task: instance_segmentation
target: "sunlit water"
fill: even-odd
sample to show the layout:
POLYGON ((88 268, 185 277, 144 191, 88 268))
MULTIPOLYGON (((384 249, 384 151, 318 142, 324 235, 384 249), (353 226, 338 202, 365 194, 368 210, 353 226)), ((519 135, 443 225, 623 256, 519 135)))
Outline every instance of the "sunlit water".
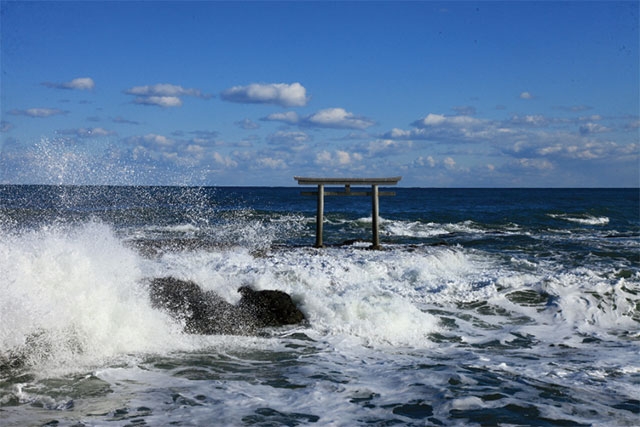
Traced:
POLYGON ((371 222, 368 198, 326 198, 325 249, 314 249, 315 200, 301 196, 298 188, 204 188, 0 186, 0 425, 331 425, 640 425, 640 218, 638 190, 469 190, 395 189, 397 197, 381 198, 381 251, 367 251, 371 222), (248 283, 258 289, 278 289, 290 293, 308 319, 304 325, 265 331, 257 337, 185 335, 179 322, 150 305, 145 279, 166 276, 193 281, 233 303, 239 300, 237 288, 248 283))

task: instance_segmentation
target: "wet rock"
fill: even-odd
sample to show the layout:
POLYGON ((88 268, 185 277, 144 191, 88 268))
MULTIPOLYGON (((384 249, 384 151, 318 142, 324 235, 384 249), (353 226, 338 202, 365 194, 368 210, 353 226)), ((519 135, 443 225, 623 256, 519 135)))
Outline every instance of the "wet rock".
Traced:
POLYGON ((229 303, 212 291, 205 291, 198 285, 191 281, 186 281, 170 277, 152 279, 149 286, 150 298, 153 306, 167 311, 174 317, 184 322, 186 332, 205 335, 222 334, 244 335, 256 333, 260 328, 273 327, 296 324, 305 320, 304 316, 287 293, 275 290, 266 290, 258 291, 246 286, 242 287, 238 290, 242 296, 238 304, 234 305, 229 303))

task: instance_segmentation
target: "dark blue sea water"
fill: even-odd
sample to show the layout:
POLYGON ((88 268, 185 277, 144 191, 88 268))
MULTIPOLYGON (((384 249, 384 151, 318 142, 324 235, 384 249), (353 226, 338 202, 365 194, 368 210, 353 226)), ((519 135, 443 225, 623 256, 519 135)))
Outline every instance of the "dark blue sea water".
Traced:
POLYGON ((439 189, 393 188, 397 196, 380 198, 381 251, 368 250, 371 237, 371 201, 366 197, 326 197, 323 249, 314 248, 316 200, 299 194, 303 188, 20 186, 0 187, 0 425, 360 425, 640 425, 640 202, 638 189, 439 189), (302 325, 263 331, 257 336, 203 336, 184 334, 180 322, 151 306, 146 286, 148 278, 169 276, 193 281, 233 303, 239 300, 238 287, 248 284, 258 289, 278 289, 290 293, 309 321, 302 325))

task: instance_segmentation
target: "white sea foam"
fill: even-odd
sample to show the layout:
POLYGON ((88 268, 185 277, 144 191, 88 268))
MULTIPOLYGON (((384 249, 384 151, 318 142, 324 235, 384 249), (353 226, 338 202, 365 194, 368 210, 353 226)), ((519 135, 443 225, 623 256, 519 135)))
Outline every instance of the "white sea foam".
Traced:
MULTIPOLYGON (((58 372, 81 372, 109 386, 109 397, 73 399, 62 393, 41 394, 36 387, 17 385, 2 397, 5 406, 11 399, 80 417, 76 421, 103 423, 118 408, 128 408, 130 422, 141 407, 139 418, 150 424, 191 421, 195 424, 209 422, 214 411, 221 424, 235 424, 249 415, 255 422, 276 423, 285 413, 287 421, 334 423, 380 422, 401 417, 404 404, 429 412, 432 404, 435 418, 446 421, 453 411, 499 411, 507 404, 539 399, 538 380, 562 388, 575 383, 582 396, 603 396, 599 383, 612 384, 621 395, 634 396, 631 380, 625 379, 640 369, 633 351, 620 352, 616 336, 637 331, 638 276, 621 278, 596 266, 569 267, 553 259, 521 260, 457 246, 442 247, 387 245, 383 251, 369 251, 358 247, 304 248, 273 248, 257 254, 253 245, 166 252, 147 259, 125 245, 111 228, 98 222, 71 227, 50 227, 28 232, 4 232, 0 247, 0 272, 3 297, 0 301, 0 348, 3 352, 28 349, 27 360, 42 377, 58 372), (271 338, 249 337, 204 337, 183 334, 181 325, 150 306, 143 283, 145 278, 167 276, 193 281, 234 303, 240 298, 236 288, 247 283, 259 289, 279 289, 290 293, 310 322, 271 338), (506 387, 517 390, 518 398, 483 399, 484 381, 498 381, 506 387), (584 337, 600 339, 612 347, 583 344, 584 337), (487 351, 483 347, 502 345, 508 350, 487 351), (457 394, 455 383, 463 385, 467 394, 457 394), (364 405, 353 415, 358 401, 364 405), (203 361, 189 362, 201 354, 203 361)), ((572 402, 571 411, 562 411, 550 404, 540 404, 544 416, 581 423, 594 419, 585 406, 572 402)), ((25 421, 24 413, 8 405, 2 408, 16 424, 25 421)), ((598 405, 598 413, 610 413, 613 402, 598 405)))
POLYGON ((381 223, 385 234, 393 236, 421 238, 426 238, 451 234, 454 233, 468 233, 483 234, 488 231, 478 226, 472 221, 465 221, 458 223, 441 223, 414 221, 383 220, 381 223))
POLYGON ((637 300, 625 279, 603 280, 599 273, 585 268, 571 272, 554 273, 544 264, 527 263, 523 273, 521 263, 506 262, 458 247, 423 248, 411 251, 391 246, 386 251, 367 251, 359 248, 281 249, 257 257, 250 248, 237 246, 225 249, 165 253, 155 258, 144 258, 123 244, 108 226, 98 223, 89 223, 73 228, 52 227, 23 233, 8 233, 0 245, 0 270, 5 298, 0 299, 0 348, 16 352, 27 347, 30 363, 63 362, 89 364, 131 353, 166 352, 211 343, 182 334, 180 325, 150 306, 143 283, 145 278, 168 276, 194 281, 207 290, 213 290, 233 304, 239 300, 238 287, 249 284, 259 289, 279 289, 290 293, 309 319, 310 335, 355 339, 367 345, 431 346, 433 333, 457 334, 467 343, 478 343, 493 340, 509 343, 518 334, 530 334, 540 340, 559 341, 578 332, 601 335, 635 328, 633 314, 637 300), (517 303, 505 296, 515 290, 548 294, 553 302, 545 306, 517 303), (472 319, 460 305, 479 301, 505 310, 510 316, 475 312, 472 319), (448 310, 455 319, 456 330, 443 326, 440 318, 428 312, 433 308, 448 310), (537 319, 532 323, 507 327, 519 317, 537 319), (493 325, 501 329, 478 328, 479 324, 493 325))
POLYGON ((200 228, 193 224, 187 223, 185 224, 181 224, 166 226, 151 226, 147 227, 147 230, 157 232, 165 232, 180 233, 191 234, 197 232, 200 228))
POLYGON ((548 214, 548 216, 552 218, 559 219, 583 225, 600 226, 607 225, 610 221, 609 217, 604 216, 600 216, 600 217, 587 214, 548 214))
POLYGON ((137 255, 115 238, 111 229, 101 224, 90 223, 75 229, 50 228, 16 234, 6 234, 0 244, 0 274, 3 278, 3 297, 0 301, 0 348, 9 353, 20 353, 30 364, 58 366, 65 368, 112 359, 128 353, 158 351, 178 346, 179 329, 166 315, 151 308, 145 291, 140 283, 141 274, 137 255))

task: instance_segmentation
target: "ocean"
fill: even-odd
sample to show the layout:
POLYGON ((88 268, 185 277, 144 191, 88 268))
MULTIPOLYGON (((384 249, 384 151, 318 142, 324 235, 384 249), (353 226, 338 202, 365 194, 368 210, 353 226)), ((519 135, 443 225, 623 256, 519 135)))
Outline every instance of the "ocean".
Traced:
POLYGON ((314 248, 316 200, 299 194, 304 187, 143 187, 2 185, 0 195, 0 426, 192 426, 401 425, 426 426, 640 426, 640 202, 638 189, 450 189, 390 188, 397 196, 380 198, 380 250, 368 250, 371 234, 371 201, 365 197, 327 197, 325 201, 324 248, 314 248), (238 302, 240 285, 288 292, 307 318, 304 324, 264 330, 254 336, 185 334, 182 323, 149 303, 148 279, 170 276, 194 282, 232 303, 238 302))

